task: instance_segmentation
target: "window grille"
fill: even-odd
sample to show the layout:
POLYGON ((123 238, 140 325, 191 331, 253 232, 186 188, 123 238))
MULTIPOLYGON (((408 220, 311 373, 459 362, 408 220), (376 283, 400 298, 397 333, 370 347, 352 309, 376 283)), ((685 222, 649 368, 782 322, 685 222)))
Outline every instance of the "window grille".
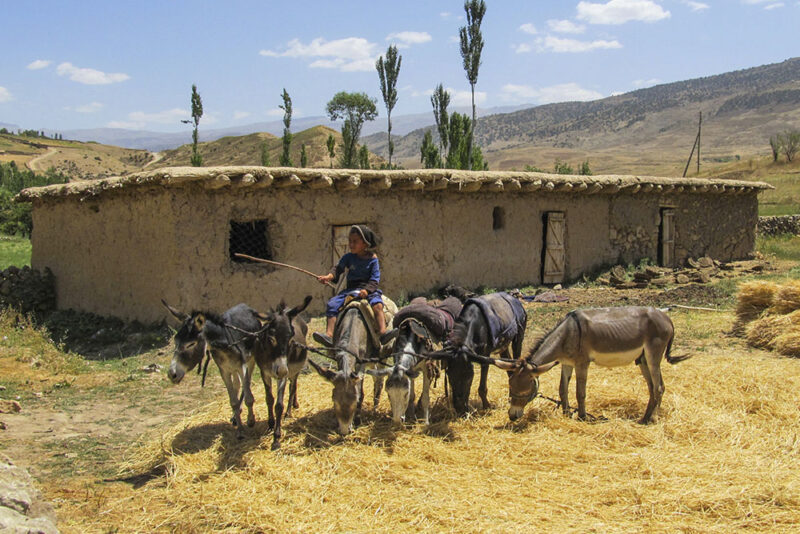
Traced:
POLYGON ((239 263, 253 263, 252 260, 241 258, 234 256, 238 253, 264 259, 273 259, 271 249, 268 233, 268 222, 265 218, 260 220, 246 221, 230 221, 229 248, 229 253, 231 261, 239 263))

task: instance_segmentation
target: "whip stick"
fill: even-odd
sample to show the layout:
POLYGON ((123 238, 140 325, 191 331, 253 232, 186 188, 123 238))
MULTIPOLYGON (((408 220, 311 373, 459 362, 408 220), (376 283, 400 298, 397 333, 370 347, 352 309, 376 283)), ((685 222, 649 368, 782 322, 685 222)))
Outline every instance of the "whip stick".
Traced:
MULTIPOLYGON (((268 264, 291 269, 295 270, 318 279, 321 276, 301 268, 291 265, 255 257, 244 254, 238 253, 233 254, 237 257, 250 260, 255 262, 268 264)), ((336 289, 336 286, 329 282, 325 284, 334 289, 336 289)))

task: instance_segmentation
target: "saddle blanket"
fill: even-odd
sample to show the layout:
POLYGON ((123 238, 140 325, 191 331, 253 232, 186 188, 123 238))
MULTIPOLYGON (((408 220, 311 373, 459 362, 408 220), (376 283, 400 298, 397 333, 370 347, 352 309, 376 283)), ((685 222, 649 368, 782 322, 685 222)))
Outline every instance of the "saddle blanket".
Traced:
POLYGON ((493 352, 507 345, 523 330, 527 320, 526 312, 520 302, 515 298, 504 292, 500 292, 469 299, 465 302, 465 306, 471 303, 479 307, 489 327, 489 334, 493 352))

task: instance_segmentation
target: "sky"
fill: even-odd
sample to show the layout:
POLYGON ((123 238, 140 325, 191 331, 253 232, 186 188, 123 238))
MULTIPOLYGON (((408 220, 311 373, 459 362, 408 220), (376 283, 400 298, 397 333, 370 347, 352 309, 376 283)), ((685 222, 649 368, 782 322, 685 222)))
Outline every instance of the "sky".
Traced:
MULTIPOLYGON (((339 91, 364 92, 377 100, 379 120, 387 120, 374 62, 395 44, 403 58, 397 83, 398 101, 391 115, 431 112, 431 90, 441 82, 451 93, 451 106, 470 105, 470 89, 462 65, 457 32, 465 23, 463 0, 362 0, 277 2, 272 0, 38 0, 34 2, 0 0, 4 44, 0 59, 0 122, 28 129, 66 130, 103 127, 172 132, 189 128, 191 85, 196 84, 205 109, 199 128, 222 128, 282 119, 281 94, 285 87, 293 101, 294 117, 324 116, 326 103, 339 91)), ((800 22, 800 0, 486 0, 487 9, 481 28, 485 44, 476 89, 476 104, 482 108, 579 100, 589 101, 650 86, 779 62, 800 55, 797 29, 800 22)))

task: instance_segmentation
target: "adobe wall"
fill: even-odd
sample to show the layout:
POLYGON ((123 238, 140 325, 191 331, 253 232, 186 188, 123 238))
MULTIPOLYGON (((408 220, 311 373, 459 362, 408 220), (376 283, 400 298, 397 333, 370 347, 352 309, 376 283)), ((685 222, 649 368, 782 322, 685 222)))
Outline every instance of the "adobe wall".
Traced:
POLYGON ((584 195, 564 193, 528 194, 401 191, 385 192, 287 189, 211 190, 192 185, 178 188, 126 189, 85 200, 74 196, 34 203, 33 268, 50 267, 57 279, 58 306, 146 321, 158 321, 165 317, 160 298, 183 310, 202 309, 221 311, 241 301, 260 309, 275 306, 283 297, 289 305, 300 303, 306 294, 314 296, 310 312, 320 313, 331 292, 309 277, 293 271, 261 265, 232 263, 228 255, 229 220, 268 219, 273 258, 323 274, 331 267, 331 226, 367 222, 381 237, 382 289, 396 301, 402 293, 422 292, 451 282, 468 287, 485 286, 503 288, 540 283, 544 211, 566 212, 566 278, 573 279, 597 266, 657 257, 660 206, 676 207, 676 259, 706 255, 723 260, 745 257, 753 248, 757 205, 755 192, 735 195, 695 194, 584 195), (505 209, 505 228, 492 229, 492 211, 496 205, 505 209))

